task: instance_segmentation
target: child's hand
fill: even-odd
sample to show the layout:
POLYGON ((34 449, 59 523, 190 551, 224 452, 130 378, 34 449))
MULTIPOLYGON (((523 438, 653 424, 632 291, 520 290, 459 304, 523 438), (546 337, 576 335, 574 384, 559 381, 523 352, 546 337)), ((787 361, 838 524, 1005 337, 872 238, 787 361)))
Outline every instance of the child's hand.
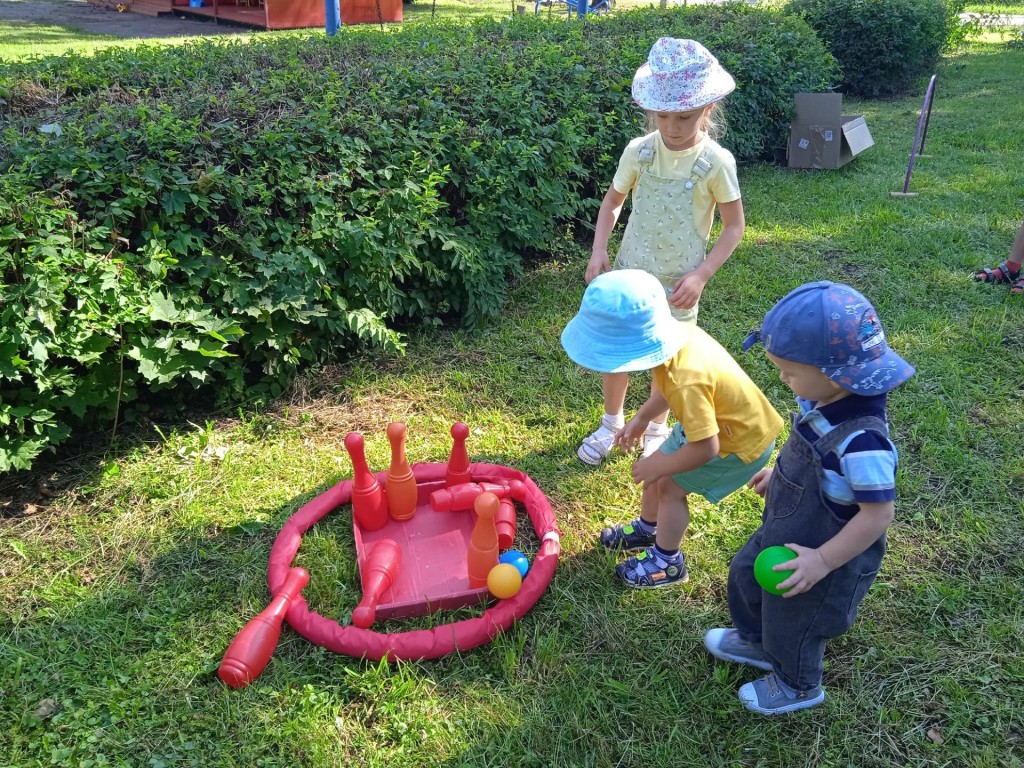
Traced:
POLYGON ((669 303, 676 308, 690 309, 696 305, 700 298, 707 281, 695 271, 685 274, 677 283, 669 299, 669 303))
POLYGON ((634 418, 626 422, 622 429, 615 436, 612 443, 613 447, 617 446, 622 450, 627 452, 635 449, 638 443, 642 440, 646 425, 634 418))
POLYGON ((648 457, 639 459, 631 466, 631 476, 634 482, 638 484, 645 484, 652 483, 659 479, 662 475, 658 470, 658 460, 660 455, 658 453, 648 457))
POLYGON ((606 250, 604 251, 595 251, 592 255, 588 263, 585 273, 585 281, 588 285, 594 278, 603 273, 611 270, 610 258, 606 250))
POLYGON ((797 558, 778 565, 773 570, 794 570, 793 574, 778 584, 778 590, 784 590, 782 597, 787 598, 800 594, 809 590, 832 570, 825 562, 818 549, 805 547, 791 543, 785 545, 797 553, 797 558))
POLYGON ((773 467, 769 467, 759 470, 751 479, 747 485, 755 491, 759 496, 764 497, 773 471, 773 467))

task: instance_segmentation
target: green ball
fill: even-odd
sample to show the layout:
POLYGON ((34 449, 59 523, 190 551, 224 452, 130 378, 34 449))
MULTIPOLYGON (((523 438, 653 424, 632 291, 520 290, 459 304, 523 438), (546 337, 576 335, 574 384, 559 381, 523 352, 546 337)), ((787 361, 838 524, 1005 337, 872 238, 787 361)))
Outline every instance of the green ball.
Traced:
POLYGON ((786 590, 778 590, 778 584, 786 579, 792 574, 794 570, 772 571, 775 565, 789 561, 797 557, 797 553, 785 546, 771 546, 764 549, 756 558, 754 564, 754 572, 755 578, 759 585, 769 593, 781 596, 786 590))

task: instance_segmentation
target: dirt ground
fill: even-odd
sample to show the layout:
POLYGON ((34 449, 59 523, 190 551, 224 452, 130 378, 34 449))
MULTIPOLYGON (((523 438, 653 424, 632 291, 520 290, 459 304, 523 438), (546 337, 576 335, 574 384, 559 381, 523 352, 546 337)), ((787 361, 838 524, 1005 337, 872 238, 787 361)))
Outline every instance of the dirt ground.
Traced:
POLYGON ((0 0, 0 22, 17 22, 74 27, 86 33, 111 35, 124 38, 141 38, 235 34, 251 32, 251 28, 215 22, 211 19, 192 18, 176 13, 157 17, 136 13, 122 13, 113 8, 106 8, 91 4, 85 0, 0 0))

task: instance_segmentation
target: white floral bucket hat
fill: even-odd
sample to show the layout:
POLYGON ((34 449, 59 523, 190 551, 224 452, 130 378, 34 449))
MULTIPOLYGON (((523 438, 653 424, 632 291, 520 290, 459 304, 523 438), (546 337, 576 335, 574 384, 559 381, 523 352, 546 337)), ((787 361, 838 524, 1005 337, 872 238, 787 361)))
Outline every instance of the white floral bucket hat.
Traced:
POLYGON ((637 71, 632 82, 632 94, 636 103, 645 110, 661 112, 695 110, 724 98, 736 88, 735 80, 720 64, 716 57, 702 45, 694 40, 662 37, 653 45, 647 61, 637 71))

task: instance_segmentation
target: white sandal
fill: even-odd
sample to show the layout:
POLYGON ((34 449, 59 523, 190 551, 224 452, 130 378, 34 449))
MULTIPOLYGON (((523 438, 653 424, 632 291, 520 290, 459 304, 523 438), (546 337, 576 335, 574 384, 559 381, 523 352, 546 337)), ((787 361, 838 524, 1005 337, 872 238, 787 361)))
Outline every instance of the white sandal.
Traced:
POLYGON ((577 451, 578 459, 591 466, 598 466, 603 460, 610 453, 614 439, 622 427, 609 425, 610 424, 603 418, 600 427, 594 432, 584 439, 577 451))
POLYGON ((649 424, 643 435, 643 449, 642 456, 647 457, 655 453, 671 434, 673 430, 666 424, 662 424, 661 428, 652 428, 649 424))

